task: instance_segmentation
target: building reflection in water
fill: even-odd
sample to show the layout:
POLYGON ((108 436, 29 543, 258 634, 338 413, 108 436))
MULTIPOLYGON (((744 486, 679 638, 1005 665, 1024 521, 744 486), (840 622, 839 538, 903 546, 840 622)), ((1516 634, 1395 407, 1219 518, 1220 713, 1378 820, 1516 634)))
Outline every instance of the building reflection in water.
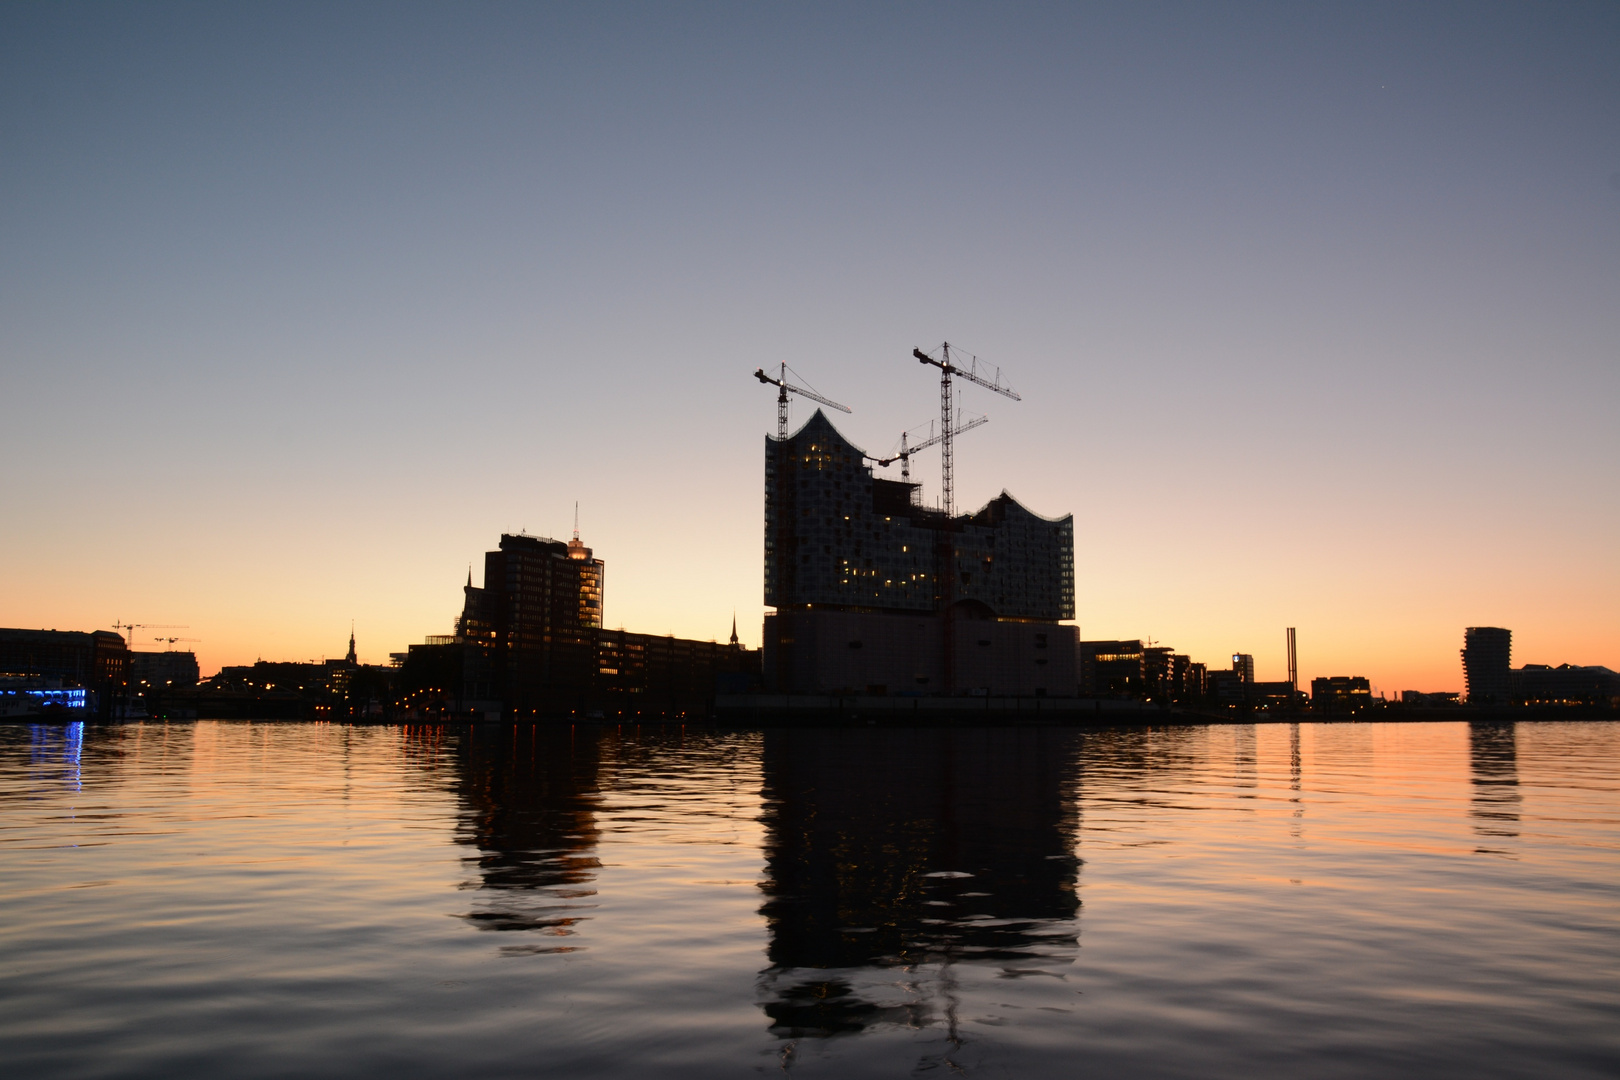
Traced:
POLYGON ((85 723, 80 720, 56 725, 37 724, 28 726, 31 745, 30 760, 35 776, 42 779, 54 774, 66 789, 76 792, 82 790, 82 763, 85 723))
POLYGON ((1470 764, 1473 790, 1469 812, 1475 833, 1483 837, 1517 837, 1522 797, 1518 786, 1516 751, 1516 724, 1511 722, 1470 722, 1469 727, 1470 764))
POLYGON ((761 975, 762 1006, 774 1033, 789 1038, 854 1032, 882 1022, 918 1026, 943 1020, 954 1032, 951 967, 965 963, 996 965, 1007 977, 1040 974, 1071 962, 1078 943, 1078 821, 1074 791, 1079 734, 1059 729, 1033 729, 1011 739, 1007 730, 793 730, 767 731, 763 752, 766 879, 763 884, 769 966, 761 975))
POLYGON ((481 930, 525 933, 526 940, 503 946, 504 954, 572 952, 584 947, 574 938, 595 907, 595 880, 598 869, 599 741, 592 732, 542 727, 487 727, 475 725, 465 729, 460 741, 458 792, 462 804, 456 840, 478 850, 466 860, 478 875, 465 886, 478 891, 466 919, 481 930))

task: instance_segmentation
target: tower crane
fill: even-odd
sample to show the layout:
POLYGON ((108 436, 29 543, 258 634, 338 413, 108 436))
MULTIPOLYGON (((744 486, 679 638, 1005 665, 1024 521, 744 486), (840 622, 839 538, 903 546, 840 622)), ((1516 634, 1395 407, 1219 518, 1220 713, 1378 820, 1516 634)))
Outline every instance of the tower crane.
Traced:
MULTIPOLYGON (((115 620, 113 626, 115 630, 127 630, 132 632, 136 629, 186 629, 190 627, 171 624, 124 624, 115 620)), ((128 643, 133 647, 133 634, 131 633, 128 643)))
MULTIPOLYGON (((936 434, 934 421, 930 421, 927 426, 920 426, 901 434, 897 452, 886 458, 870 458, 881 467, 887 467, 897 460, 901 461, 903 481, 909 481, 909 459, 912 454, 944 442, 945 436, 942 432, 936 434), (920 441, 908 442, 913 437, 924 434, 920 441)), ((952 437, 988 423, 989 417, 982 414, 973 415, 964 420, 958 409, 956 426, 951 433, 952 437)))
POLYGON ((166 642, 171 646, 176 643, 195 643, 202 640, 186 637, 181 637, 171 636, 169 637, 157 637, 152 639, 157 643, 161 644, 166 642))
POLYGON ((1020 395, 1003 383, 999 367, 987 364, 981 365, 978 358, 969 354, 967 366, 962 366, 953 354, 949 343, 945 342, 936 350, 940 355, 938 359, 915 347, 912 355, 922 363, 939 368, 941 372, 941 435, 940 442, 942 454, 942 508, 948 522, 954 515, 952 401, 952 376, 958 376, 1010 399, 1021 400, 1020 395))
POLYGON ((777 436, 779 443, 787 439, 788 416, 788 393, 794 393, 845 413, 852 413, 850 408, 829 399, 809 389, 791 384, 786 380, 790 370, 784 362, 780 366, 779 376, 773 377, 766 374, 762 368, 756 369, 755 376, 761 383, 778 386, 777 411, 777 436))
MULTIPOLYGON (((810 389, 789 383, 790 368, 782 361, 777 377, 768 376, 762 367, 753 374, 761 383, 777 386, 777 440, 774 449, 774 469, 779 481, 774 487, 775 494, 767 497, 767 514, 775 519, 774 555, 767 553, 766 603, 781 604, 794 595, 796 572, 793 536, 793 521, 795 501, 794 485, 786 482, 788 470, 788 394, 793 393, 845 413, 853 412, 849 407, 833 401, 810 389)), ((767 492, 774 490, 768 481, 767 492)))

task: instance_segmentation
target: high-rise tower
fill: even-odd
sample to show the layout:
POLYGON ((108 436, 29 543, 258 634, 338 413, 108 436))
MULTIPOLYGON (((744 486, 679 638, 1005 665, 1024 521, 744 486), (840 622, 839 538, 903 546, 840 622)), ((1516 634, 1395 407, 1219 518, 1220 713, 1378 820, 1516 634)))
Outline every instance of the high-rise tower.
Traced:
POLYGON ((1466 699, 1471 704, 1506 704, 1509 700, 1509 675, 1511 660, 1511 633, 1509 629, 1494 627, 1470 627, 1465 629, 1465 643, 1461 652, 1466 688, 1466 699))
POLYGON ((583 685, 589 682, 594 658, 594 640, 587 632, 601 626, 604 565, 576 536, 567 543, 523 534, 502 534, 498 550, 486 553, 483 588, 467 587, 460 632, 468 639, 492 645, 495 679, 505 686, 509 697, 526 709, 545 701, 547 688, 561 683, 583 685))

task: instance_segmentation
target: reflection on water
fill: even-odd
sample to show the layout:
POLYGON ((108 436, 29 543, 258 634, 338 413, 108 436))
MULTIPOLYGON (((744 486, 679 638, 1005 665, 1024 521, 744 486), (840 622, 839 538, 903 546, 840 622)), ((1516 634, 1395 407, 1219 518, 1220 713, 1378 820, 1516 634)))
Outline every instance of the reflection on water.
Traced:
POLYGON ((83 752, 84 722, 76 721, 60 725, 29 725, 27 729, 30 741, 29 758, 36 777, 43 783, 54 783, 74 792, 82 790, 81 757, 83 752))
POLYGON ((8 1077, 592 1077, 1066 1075, 1181 1077, 1611 1077, 1620 1049, 1620 725, 1599 723, 1218 725, 1120 729, 691 731, 675 729, 209 723, 0 727, 0 1057, 8 1077))
POLYGON ((1233 726, 1233 751, 1234 755, 1233 774, 1234 785, 1251 788, 1256 787, 1257 749, 1257 739, 1255 725, 1251 724, 1233 726))
POLYGON ((953 1026, 950 967, 957 963, 994 964, 1009 978, 1043 974, 1071 962, 1078 938, 1077 821, 1073 787, 1078 735, 1058 730, 1003 732, 944 730, 786 731, 767 732, 763 757, 766 878, 763 884, 770 967, 762 975, 763 1007, 774 1033, 791 1036, 852 1033, 882 1022, 917 1027, 941 1019, 953 1026), (872 975, 899 968, 909 977, 895 980, 872 975))
POLYGON ((1521 797, 1517 773, 1516 724, 1512 722, 1470 722, 1469 727, 1470 766, 1473 791, 1469 813, 1474 822, 1474 832, 1483 837, 1517 837, 1521 797))
POLYGON ((595 907, 593 883, 601 862, 595 854, 599 833, 595 815, 602 796, 598 788, 599 739, 593 734, 578 735, 575 729, 473 727, 460 740, 458 793, 462 809, 456 840, 479 851, 467 860, 478 876, 467 887, 478 890, 467 919, 480 929, 495 931, 533 931, 547 940, 506 945, 507 952, 549 953, 574 951, 581 946, 567 941, 595 907))

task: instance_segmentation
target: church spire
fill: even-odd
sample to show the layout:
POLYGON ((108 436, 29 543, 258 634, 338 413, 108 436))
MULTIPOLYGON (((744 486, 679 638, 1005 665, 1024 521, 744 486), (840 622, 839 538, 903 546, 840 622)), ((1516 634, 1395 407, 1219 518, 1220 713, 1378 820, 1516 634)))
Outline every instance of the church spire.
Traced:
POLYGON ((737 629, 736 615, 734 611, 733 620, 733 624, 729 641, 729 644, 734 647, 739 646, 739 639, 737 629))
POLYGON ((346 658, 346 662, 351 665, 357 665, 356 644, 353 624, 351 621, 351 633, 346 658))

